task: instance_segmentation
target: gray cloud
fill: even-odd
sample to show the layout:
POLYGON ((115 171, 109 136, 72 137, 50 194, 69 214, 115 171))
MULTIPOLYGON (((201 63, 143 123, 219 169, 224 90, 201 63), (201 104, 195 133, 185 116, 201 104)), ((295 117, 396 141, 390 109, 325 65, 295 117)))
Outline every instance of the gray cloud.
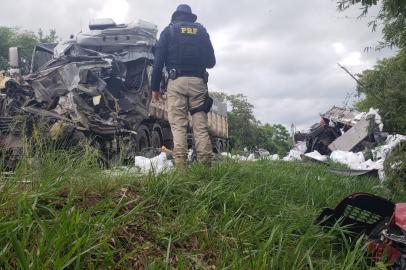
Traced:
MULTIPOLYGON (((364 48, 375 45, 382 35, 378 32, 372 33, 367 26, 368 18, 360 20, 356 19, 361 10, 355 9, 342 13, 337 12, 335 1, 309 0, 305 1, 263 0, 251 1, 247 0, 227 1, 209 0, 205 1, 189 0, 189 4, 209 31, 216 51, 218 64, 211 72, 209 87, 214 90, 220 90, 230 93, 242 93, 248 96, 249 101, 254 104, 256 117, 263 122, 281 123, 289 127, 292 122, 303 128, 318 121, 318 114, 335 105, 342 106, 347 94, 355 89, 355 82, 335 65, 339 62, 344 64, 353 72, 359 72, 374 65, 378 59, 391 55, 395 52, 389 50, 364 52, 364 48)), ((0 25, 19 26, 31 30, 56 28, 60 36, 65 37, 86 27, 89 18, 99 15, 120 17, 129 20, 140 18, 157 24, 160 30, 167 24, 173 11, 180 2, 172 0, 168 1, 157 0, 141 1, 119 0, 120 6, 114 5, 114 0, 71 0, 67 1, 47 0, 3 0, 0 25)))

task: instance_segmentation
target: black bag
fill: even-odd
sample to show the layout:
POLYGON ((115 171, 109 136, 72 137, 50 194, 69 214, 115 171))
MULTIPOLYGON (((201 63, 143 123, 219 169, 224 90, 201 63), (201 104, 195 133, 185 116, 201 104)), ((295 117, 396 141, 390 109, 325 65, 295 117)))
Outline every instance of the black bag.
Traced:
POLYGON ((205 97, 205 99, 202 105, 194 109, 190 109, 190 111, 191 115, 192 115, 198 112, 202 112, 202 111, 206 113, 210 112, 211 109, 213 104, 213 100, 207 93, 205 97))

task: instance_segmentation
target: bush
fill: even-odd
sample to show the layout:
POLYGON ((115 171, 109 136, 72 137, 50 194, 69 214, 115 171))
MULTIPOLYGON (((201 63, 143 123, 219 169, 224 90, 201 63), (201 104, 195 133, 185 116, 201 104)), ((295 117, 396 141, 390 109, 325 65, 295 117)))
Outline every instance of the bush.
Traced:
POLYGON ((402 193, 406 191, 406 144, 404 141, 395 149, 390 158, 385 161, 386 183, 388 187, 392 192, 397 193, 402 193))

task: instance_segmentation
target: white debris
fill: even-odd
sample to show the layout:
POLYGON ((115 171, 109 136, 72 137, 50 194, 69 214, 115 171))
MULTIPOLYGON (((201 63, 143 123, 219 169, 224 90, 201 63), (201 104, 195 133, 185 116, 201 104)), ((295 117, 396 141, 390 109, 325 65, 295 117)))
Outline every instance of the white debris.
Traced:
POLYGON ((290 161, 301 160, 301 155, 304 154, 300 151, 293 149, 288 153, 289 154, 282 159, 285 161, 290 161))
POLYGON ((288 161, 301 160, 301 155, 305 153, 307 149, 306 142, 302 141, 304 142, 299 142, 295 145, 293 149, 291 149, 287 156, 286 155, 283 159, 284 161, 288 161))
POLYGON ((355 153, 351 152, 342 151, 336 150, 338 151, 333 151, 330 156, 330 158, 332 161, 340 163, 348 166, 350 169, 355 170, 383 170, 383 162, 384 160, 373 161, 369 158, 366 162, 362 152, 355 153))
POLYGON ((223 152, 222 151, 221 156, 229 158, 232 158, 234 156, 230 155, 232 154, 227 152, 223 152))
POLYGON ((261 149, 256 153, 252 153, 247 156, 236 154, 237 155, 233 155, 227 152, 222 152, 221 155, 222 157, 229 158, 234 160, 243 161, 257 161, 262 159, 271 160, 279 160, 280 158, 278 154, 275 154, 271 155, 268 150, 261 149))
POLYGON ((275 161, 276 160, 280 160, 280 158, 278 154, 275 154, 271 155, 267 157, 265 157, 269 160, 275 161))
POLYGON ((372 152, 373 156, 373 160, 369 159, 370 160, 365 161, 363 154, 361 152, 357 153, 348 152, 342 151, 333 151, 330 156, 331 160, 347 165, 350 169, 357 170, 378 170, 378 175, 380 180, 383 181, 385 177, 384 166, 385 159, 389 157, 393 149, 397 146, 403 141, 406 141, 406 136, 397 134, 398 135, 389 135, 384 145, 375 148, 372 152))
POLYGON ((368 160, 360 164, 359 165, 359 169, 362 170, 383 170, 384 166, 383 167, 383 162, 384 160, 373 161, 370 159, 368 159, 368 160))
POLYGON ((344 151, 336 150, 331 153, 330 158, 332 161, 340 163, 346 165, 350 168, 353 169, 358 170, 361 164, 365 162, 365 160, 364 156, 362 152, 356 153, 344 151))
POLYGON ((389 157, 391 154, 394 148, 396 148, 401 142, 406 141, 406 136, 397 134, 393 135, 389 135, 386 140, 384 145, 376 147, 372 152, 373 157, 379 165, 378 174, 380 180, 382 181, 385 179, 384 164, 385 159, 389 157))
POLYGON ((321 155, 316 149, 315 151, 308 153, 305 154, 305 156, 318 160, 323 162, 327 161, 328 157, 324 155, 321 155))
POLYGON ((372 115, 376 116, 375 117, 375 122, 378 126, 380 131, 382 132, 383 130, 383 124, 381 116, 379 115, 379 111, 378 109, 370 108, 369 113, 368 111, 367 116, 372 115))
POLYGON ((193 162, 194 156, 194 151, 191 147, 188 151, 187 157, 187 161, 189 162, 193 162))
POLYGON ((365 119, 373 115, 375 119, 375 122, 379 128, 380 131, 384 130, 383 129, 383 124, 381 116, 379 115, 379 111, 378 109, 370 108, 368 112, 362 112, 358 114, 354 117, 353 122, 355 124, 361 120, 361 119, 365 119))
POLYGON ((234 160, 245 161, 247 160, 247 157, 238 155, 239 154, 233 155, 232 155, 229 153, 224 152, 223 154, 222 152, 222 156, 225 157, 226 157, 230 158, 234 160))
POLYGON ((295 145, 294 149, 298 150, 299 151, 303 154, 306 152, 307 148, 306 142, 304 141, 300 142, 299 142, 295 145))
POLYGON ((172 161, 167 159, 167 154, 163 151, 161 154, 153 158, 149 159, 142 156, 136 156, 135 159, 135 165, 142 173, 146 173, 150 172, 159 173, 172 169, 174 166, 172 162, 172 161))
POLYGON ((259 156, 262 158, 264 157, 268 157, 270 156, 270 152, 264 149, 258 149, 259 156))
POLYGON ((146 172, 150 171, 151 167, 151 160, 145 157, 141 156, 135 156, 135 167, 139 168, 141 172, 146 172))
MULTIPOLYGON (((377 170, 380 179, 383 180, 385 176, 384 167, 384 162, 391 154, 394 149, 402 142, 406 141, 406 135, 389 135, 383 132, 383 122, 378 109, 370 108, 368 112, 359 112, 354 110, 339 108, 335 106, 324 114, 321 115, 323 119, 323 123, 316 124, 311 127, 309 131, 304 132, 300 135, 312 134, 317 131, 316 128, 323 128, 323 124, 327 118, 330 124, 337 130, 338 128, 337 123, 341 124, 346 127, 351 127, 345 131, 344 126, 341 130, 341 135, 328 145, 329 149, 333 151, 330 156, 331 160, 348 166, 352 170, 363 170, 368 171, 377 170), (384 144, 371 150, 372 154, 372 159, 366 160, 362 152, 356 153, 341 150, 352 150, 357 144, 359 145, 362 136, 366 142, 363 148, 368 151, 374 143, 382 141, 386 136, 388 136, 384 144), (374 119, 375 124, 372 131, 368 127, 372 118, 374 119), (371 141, 371 136, 365 139, 366 135, 373 135, 375 140, 371 141), (363 126, 364 122, 368 125, 363 126)), ((320 161, 324 161, 328 158, 316 151, 311 153, 304 154, 306 150, 306 143, 303 142, 296 145, 283 160, 287 161, 300 160, 303 155, 320 161)))
POLYGON ((397 134, 395 135, 389 135, 386 140, 384 145, 376 147, 372 152, 374 160, 385 159, 390 156, 391 153, 393 149, 397 147, 401 142, 406 141, 406 136, 397 134))
POLYGON ((378 172, 378 176, 381 181, 384 181, 385 179, 385 175, 386 177, 385 172, 384 170, 379 170, 378 172))

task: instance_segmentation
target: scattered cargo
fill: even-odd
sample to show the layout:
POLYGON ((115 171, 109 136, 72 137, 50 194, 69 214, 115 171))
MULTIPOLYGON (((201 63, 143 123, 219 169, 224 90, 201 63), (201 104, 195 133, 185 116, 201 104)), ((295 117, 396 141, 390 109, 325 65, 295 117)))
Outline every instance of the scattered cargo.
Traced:
POLYGON ((366 149, 371 149, 381 142, 382 132, 383 124, 382 126, 381 118, 376 110, 371 109, 369 113, 363 113, 353 110, 341 108, 334 106, 328 111, 320 115, 321 119, 319 123, 315 124, 306 132, 297 132, 294 136, 295 142, 302 141, 306 141, 306 153, 316 151, 323 155, 329 155, 333 150, 352 151, 360 151, 366 149))
POLYGON ((319 162, 325 162, 328 160, 346 165, 349 169, 344 169, 328 168, 329 171, 335 174, 346 176, 356 176, 368 174, 374 174, 378 175, 382 181, 385 177, 384 168, 384 162, 390 155, 393 149, 406 140, 406 136, 397 134, 393 135, 383 132, 383 126, 381 118, 378 112, 372 108, 367 112, 360 112, 353 110, 341 108, 334 106, 328 112, 321 114, 321 123, 314 124, 307 132, 298 132, 294 134, 295 146, 284 159, 285 161, 308 159, 319 162))

